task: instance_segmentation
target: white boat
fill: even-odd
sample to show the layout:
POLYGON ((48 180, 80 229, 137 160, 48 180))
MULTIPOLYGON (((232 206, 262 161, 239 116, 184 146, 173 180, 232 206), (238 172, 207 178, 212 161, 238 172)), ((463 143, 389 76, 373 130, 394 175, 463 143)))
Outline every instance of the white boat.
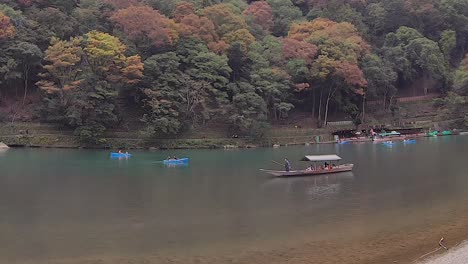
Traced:
POLYGON ((315 166, 310 166, 309 168, 301 170, 282 171, 274 170, 269 170, 261 169, 261 171, 265 172, 272 175, 276 177, 287 177, 304 176, 308 176, 328 174, 338 173, 352 171, 354 164, 329 165, 326 169, 324 166, 316 166, 316 162, 325 162, 329 163, 335 162, 339 162, 342 158, 336 155, 309 155, 304 157, 301 161, 306 161, 313 162, 315 166))

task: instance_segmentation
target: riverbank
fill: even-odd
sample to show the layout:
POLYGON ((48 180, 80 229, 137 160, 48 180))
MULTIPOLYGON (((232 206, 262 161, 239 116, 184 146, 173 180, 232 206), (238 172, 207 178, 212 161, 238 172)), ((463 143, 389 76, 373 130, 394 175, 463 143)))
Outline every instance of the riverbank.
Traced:
MULTIPOLYGON (((134 122, 133 118, 128 117, 124 119, 122 127, 132 128, 134 129, 112 129, 106 132, 99 145, 82 143, 72 130, 63 129, 49 124, 30 122, 0 123, 0 140, 11 146, 67 148, 102 148, 151 149, 202 149, 271 147, 275 145, 285 146, 290 145, 299 145, 321 143, 333 143, 334 139, 331 133, 338 130, 354 129, 354 125, 348 124, 323 128, 316 128, 317 121, 312 119, 309 113, 297 113, 290 116, 286 123, 272 125, 261 138, 233 137, 228 128, 221 125, 213 125, 209 127, 195 129, 170 138, 148 138, 140 132, 142 124, 134 122), (128 125, 131 120, 133 125, 128 125)), ((383 124, 388 127, 414 128, 415 127, 428 129, 436 127, 443 122, 447 123, 447 120, 439 120, 435 114, 432 99, 418 102, 402 102, 399 107, 398 115, 394 116, 387 112, 383 112, 374 106, 370 106, 368 115, 366 119, 368 124, 379 126, 383 124)))
POLYGON ((218 131, 211 129, 204 130, 183 134, 173 138, 167 138, 151 139, 147 138, 136 131, 126 131, 112 130, 107 133, 103 139, 103 143, 99 145, 91 145, 80 142, 78 137, 73 134, 73 131, 60 129, 49 124, 33 123, 11 123, 0 126, 0 140, 9 146, 18 147, 39 147, 62 148, 97 148, 106 149, 110 148, 139 149, 211 149, 228 148, 228 149, 239 148, 270 147, 274 145, 280 145, 282 146, 311 144, 329 142, 333 142, 333 138, 329 129, 312 129, 288 127, 276 127, 269 130, 263 138, 235 137, 227 138, 224 131, 218 131))

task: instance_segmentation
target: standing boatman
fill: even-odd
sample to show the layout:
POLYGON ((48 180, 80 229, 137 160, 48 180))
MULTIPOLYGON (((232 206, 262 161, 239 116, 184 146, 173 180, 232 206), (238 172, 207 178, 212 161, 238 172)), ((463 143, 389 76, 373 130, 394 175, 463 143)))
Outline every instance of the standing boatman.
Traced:
POLYGON ((285 168, 286 172, 289 172, 291 168, 289 160, 286 158, 285 159, 285 168))

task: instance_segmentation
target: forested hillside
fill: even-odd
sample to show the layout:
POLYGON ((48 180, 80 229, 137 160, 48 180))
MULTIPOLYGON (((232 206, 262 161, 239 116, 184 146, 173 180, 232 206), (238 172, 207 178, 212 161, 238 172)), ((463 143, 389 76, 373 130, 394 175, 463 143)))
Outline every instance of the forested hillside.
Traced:
POLYGON ((468 48, 468 0, 273 0, 259 1, 225 0, 0 0, 0 108, 9 109, 0 113, 0 119, 9 120, 26 108, 32 113, 29 118, 72 128, 83 141, 96 143, 107 129, 122 126, 121 118, 129 111, 144 124, 141 129, 146 135, 155 137, 173 135, 192 129, 213 124, 224 124, 234 133, 257 136, 273 121, 287 118, 291 110, 307 111, 321 126, 326 124, 332 110, 352 118, 357 125, 365 119, 366 100, 381 100, 383 109, 390 110, 394 98, 406 88, 416 85, 426 94, 429 89, 447 96, 437 101, 443 115, 459 118, 459 126, 467 125, 468 83, 468 59, 464 59, 468 48))

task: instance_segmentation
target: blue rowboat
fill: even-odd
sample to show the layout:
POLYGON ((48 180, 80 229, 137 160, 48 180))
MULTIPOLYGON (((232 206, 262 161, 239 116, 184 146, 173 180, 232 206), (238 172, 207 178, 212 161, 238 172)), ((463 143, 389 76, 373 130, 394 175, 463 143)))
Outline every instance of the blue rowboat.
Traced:
POLYGON ((415 144, 416 142, 416 140, 412 139, 407 139, 409 140, 404 140, 403 143, 406 144, 415 144))
POLYGON ((112 152, 111 154, 110 152, 110 157, 113 158, 119 158, 123 157, 127 158, 132 156, 132 154, 122 153, 116 153, 112 152))
POLYGON ((188 164, 189 162, 189 158, 181 158, 179 159, 175 159, 163 160, 163 164, 170 165, 181 165, 188 164))
POLYGON ((391 141, 386 141, 388 142, 382 142, 382 144, 387 146, 391 146, 395 145, 395 143, 391 141))

